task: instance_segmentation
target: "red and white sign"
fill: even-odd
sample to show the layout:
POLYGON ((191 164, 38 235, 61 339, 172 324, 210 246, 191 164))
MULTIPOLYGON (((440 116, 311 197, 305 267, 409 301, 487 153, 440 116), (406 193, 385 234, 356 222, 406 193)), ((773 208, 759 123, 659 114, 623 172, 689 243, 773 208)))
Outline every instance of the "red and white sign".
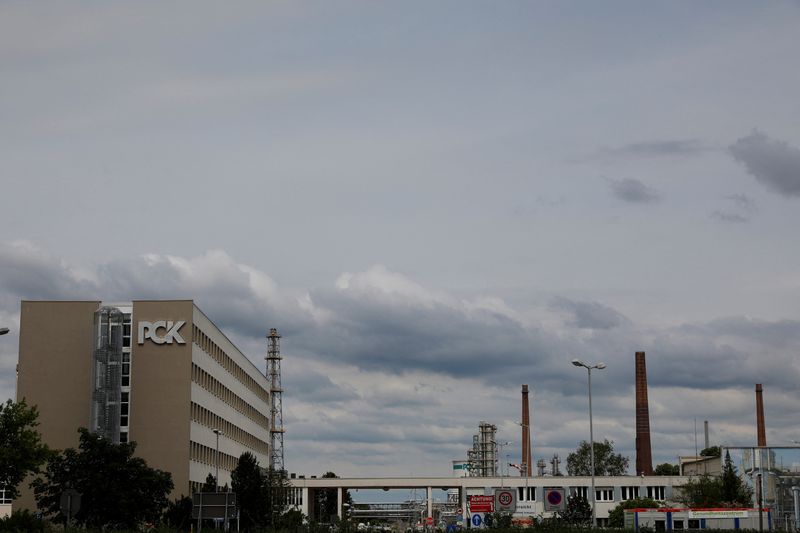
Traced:
POLYGON ((485 496, 479 495, 472 496, 468 496, 468 505, 471 513, 489 513, 494 512, 494 496, 492 495, 485 496))

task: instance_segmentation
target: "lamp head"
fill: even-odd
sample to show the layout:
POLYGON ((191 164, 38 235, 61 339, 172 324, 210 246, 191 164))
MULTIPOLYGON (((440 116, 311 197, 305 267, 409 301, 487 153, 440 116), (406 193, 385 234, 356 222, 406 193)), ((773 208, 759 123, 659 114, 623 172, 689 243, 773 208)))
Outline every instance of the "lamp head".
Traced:
POLYGON ((602 362, 600 363, 598 363, 595 368, 599 369, 603 369, 606 368, 606 364, 602 362))
POLYGON ((585 367, 588 365, 582 361, 578 359, 574 359, 571 361, 573 365, 577 367, 581 367, 581 366, 585 367))

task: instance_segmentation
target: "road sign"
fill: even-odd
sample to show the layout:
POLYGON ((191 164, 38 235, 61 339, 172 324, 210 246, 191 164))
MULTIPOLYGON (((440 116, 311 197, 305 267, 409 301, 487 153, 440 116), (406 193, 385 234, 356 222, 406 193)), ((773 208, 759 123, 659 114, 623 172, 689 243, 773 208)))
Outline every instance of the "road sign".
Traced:
POLYGON ((463 513, 463 508, 459 507, 457 510, 457 514, 460 515, 464 514, 463 513))
POLYGON ((468 497, 468 505, 471 513, 479 513, 494 512, 494 503, 495 497, 492 495, 473 495, 468 497))
POLYGON ((81 505, 81 493, 74 489, 70 488, 62 492, 60 499, 60 506, 61 512, 69 518, 75 516, 80 509, 81 505))
POLYGON ((483 521, 482 518, 483 517, 479 514, 473 514, 471 520, 472 525, 475 527, 480 527, 483 521))
POLYGON ((565 508, 565 490, 562 488, 545 488, 545 511, 563 511, 565 508))
POLYGON ((426 524, 429 525, 433 525, 434 521, 432 516, 431 518, 430 516, 426 518, 426 524))
POLYGON ((514 512, 516 509, 516 491, 513 489, 495 489, 495 510, 500 511, 514 512))

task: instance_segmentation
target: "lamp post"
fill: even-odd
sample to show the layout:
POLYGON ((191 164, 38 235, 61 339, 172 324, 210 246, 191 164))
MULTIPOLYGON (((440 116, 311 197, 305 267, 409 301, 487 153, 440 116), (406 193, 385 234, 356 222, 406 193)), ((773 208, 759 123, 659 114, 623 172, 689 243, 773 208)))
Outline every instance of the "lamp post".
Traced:
POLYGON ((219 482, 219 437, 224 434, 220 430, 216 428, 212 430, 216 437, 216 456, 215 460, 216 466, 216 471, 215 484, 218 490, 220 486, 221 486, 219 482))
POLYGON ((578 359, 573 359, 572 362, 574 366, 587 368, 588 374, 588 388, 589 410, 590 434, 590 457, 591 479, 591 494, 592 520, 591 527, 595 527, 596 523, 596 504, 595 481, 595 463, 594 450, 593 429, 592 406, 591 379, 591 373, 592 369, 596 369, 600 370, 606 367, 605 363, 599 363, 592 365, 586 363, 578 359))

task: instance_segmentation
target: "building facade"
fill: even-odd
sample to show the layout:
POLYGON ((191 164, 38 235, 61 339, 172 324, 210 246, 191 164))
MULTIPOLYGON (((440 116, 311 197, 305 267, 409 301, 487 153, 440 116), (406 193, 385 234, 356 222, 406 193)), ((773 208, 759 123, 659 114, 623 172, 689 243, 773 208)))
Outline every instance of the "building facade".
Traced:
MULTIPOLYGON (((52 448, 78 447, 78 427, 85 427, 115 442, 137 441, 136 455, 146 460, 151 467, 171 472, 174 485, 173 498, 198 490, 210 472, 213 476, 219 464, 219 486, 230 485, 230 474, 242 453, 250 451, 264 468, 270 465, 270 392, 266 376, 189 300, 139 300, 121 303, 93 301, 23 301, 21 307, 17 399, 38 407, 41 437, 52 448)), ((25 485, 18 507, 32 509, 35 505, 30 492, 25 485)))

